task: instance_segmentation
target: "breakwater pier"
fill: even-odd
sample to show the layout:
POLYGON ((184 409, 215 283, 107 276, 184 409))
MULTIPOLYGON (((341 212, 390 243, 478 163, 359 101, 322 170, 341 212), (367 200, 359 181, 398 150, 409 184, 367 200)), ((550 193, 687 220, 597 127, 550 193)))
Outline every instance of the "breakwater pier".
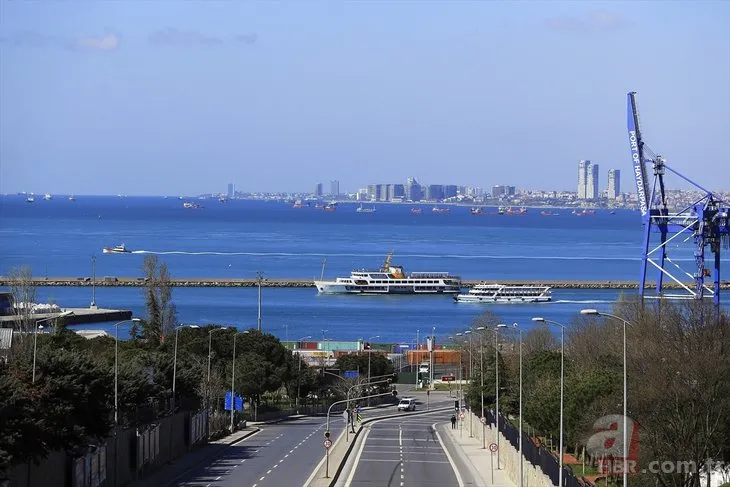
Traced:
MULTIPOLYGON (((637 281, 590 281, 568 280, 507 280, 499 278, 475 280, 462 280, 464 287, 470 287, 483 282, 510 285, 535 285, 548 286, 555 289, 638 289, 639 285, 637 281)), ((69 287, 89 287, 94 285, 101 287, 143 287, 146 283, 145 278, 106 276, 98 279, 59 277, 35 278, 29 283, 36 286, 69 287)), ((212 278, 175 278, 170 280, 172 287, 258 287, 258 280, 254 278, 246 279, 212 278)), ((280 288, 309 288, 314 287, 314 282, 310 279, 265 278, 261 282, 261 287, 280 288)), ((10 278, 0 275, 0 286, 10 286, 12 282, 10 278)), ((665 283, 663 287, 671 289, 680 289, 679 285, 675 283, 665 283)), ((730 281, 724 281, 720 284, 721 289, 730 289, 730 281)), ((686 285, 692 290, 695 286, 695 282, 687 282, 686 285)), ((654 283, 646 283, 646 289, 655 287, 654 283)))

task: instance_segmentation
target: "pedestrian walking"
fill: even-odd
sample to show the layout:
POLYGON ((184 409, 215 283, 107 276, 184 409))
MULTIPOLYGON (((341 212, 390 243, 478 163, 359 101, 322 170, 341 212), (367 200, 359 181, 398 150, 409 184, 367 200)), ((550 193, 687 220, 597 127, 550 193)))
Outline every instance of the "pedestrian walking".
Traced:
POLYGON ((457 419, 455 415, 452 415, 451 420, 452 429, 456 429, 456 425, 457 419))

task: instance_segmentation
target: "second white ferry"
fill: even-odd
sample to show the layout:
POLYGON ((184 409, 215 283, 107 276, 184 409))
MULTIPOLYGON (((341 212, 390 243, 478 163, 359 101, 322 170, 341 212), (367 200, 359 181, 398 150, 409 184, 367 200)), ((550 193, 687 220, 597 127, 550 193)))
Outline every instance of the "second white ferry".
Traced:
POLYGON ((459 294, 453 298, 458 302, 511 303, 534 303, 551 301, 551 288, 547 286, 517 285, 509 285, 480 283, 476 285, 466 294, 459 294))
POLYGON ((391 265, 392 254, 388 254, 383 267, 377 270, 358 270, 352 271, 350 277, 338 277, 335 281, 315 280, 314 283, 319 293, 328 294, 458 294, 461 290, 461 278, 446 272, 413 272, 405 274, 402 266, 391 265))

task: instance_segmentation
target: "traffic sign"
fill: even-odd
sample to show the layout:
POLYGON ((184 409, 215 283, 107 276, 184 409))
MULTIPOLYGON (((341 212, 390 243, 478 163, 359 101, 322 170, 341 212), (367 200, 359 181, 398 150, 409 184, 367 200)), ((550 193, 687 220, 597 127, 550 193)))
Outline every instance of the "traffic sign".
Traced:
POLYGON ((328 449, 332 446, 332 441, 329 439, 325 439, 324 442, 324 446, 327 450, 328 449))
POLYGON ((498 450, 498 445, 495 443, 490 443, 489 448, 490 452, 494 453, 495 452, 498 450))
POLYGON ((486 417, 481 417, 481 423, 484 424, 486 423, 486 417))

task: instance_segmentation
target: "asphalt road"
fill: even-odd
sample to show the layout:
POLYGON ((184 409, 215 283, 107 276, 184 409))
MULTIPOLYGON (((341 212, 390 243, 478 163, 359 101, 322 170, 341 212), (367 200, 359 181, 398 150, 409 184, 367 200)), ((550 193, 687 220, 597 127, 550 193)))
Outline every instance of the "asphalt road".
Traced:
MULTIPOLYGON (((325 417, 304 417, 273 424, 260 426, 261 431, 226 449, 217 457, 194 469, 178 480, 177 485, 187 487, 231 487, 236 486, 277 487, 300 484, 309 476, 324 454, 323 444, 325 427, 325 417)), ((345 425, 339 417, 330 421, 332 438, 336 438, 345 425)))
POLYGON ((363 431, 361 442, 355 449, 345 472, 346 478, 338 480, 338 485, 354 487, 394 486, 398 487, 410 485, 441 487, 475 485, 480 485, 459 455, 457 447, 450 442, 444 442, 433 424, 447 422, 451 414, 448 410, 420 415, 404 412, 401 417, 374 422, 363 431))
MULTIPOLYGON (((242 486, 259 487, 278 487, 303 484, 326 454, 323 444, 326 422, 326 416, 309 416, 288 420, 273 424, 260 425, 260 431, 238 443, 227 448, 218 456, 189 471, 176 481, 176 485, 183 487, 238 487, 242 486)), ((343 430, 344 424, 341 413, 335 413, 330 418, 331 439, 334 441, 343 430)), ((395 405, 389 407, 368 409, 361 413, 364 419, 395 413, 395 405)))
MULTIPOLYGON (((217 456, 192 469, 177 480, 176 485, 183 487, 237 487, 241 486, 260 487, 279 487, 293 485, 301 485, 310 475, 326 453, 323 446, 326 418, 321 416, 292 419, 273 424, 264 424, 259 426, 261 430, 242 441, 225 449, 217 456)), ((433 394, 429 399, 424 392, 398 394, 402 396, 418 397, 417 410, 422 411, 426 409, 428 401, 431 407, 442 407, 451 401, 443 394, 433 394)), ((363 419, 396 414, 395 405, 389 407, 366 409, 362 414, 363 419)), ((343 430, 344 422, 340 412, 330 417, 331 438, 333 442, 343 430)), ((404 385, 402 390, 407 390, 404 385)))

